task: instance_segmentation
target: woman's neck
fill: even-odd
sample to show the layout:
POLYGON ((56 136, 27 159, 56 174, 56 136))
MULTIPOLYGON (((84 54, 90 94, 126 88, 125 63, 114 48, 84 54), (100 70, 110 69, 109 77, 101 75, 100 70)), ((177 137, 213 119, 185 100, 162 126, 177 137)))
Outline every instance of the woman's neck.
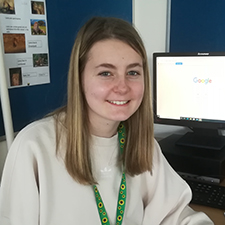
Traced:
POLYGON ((105 138, 114 136, 117 132, 118 127, 119 123, 120 122, 104 123, 98 123, 92 122, 90 125, 91 134, 97 136, 101 137, 105 137, 105 138))

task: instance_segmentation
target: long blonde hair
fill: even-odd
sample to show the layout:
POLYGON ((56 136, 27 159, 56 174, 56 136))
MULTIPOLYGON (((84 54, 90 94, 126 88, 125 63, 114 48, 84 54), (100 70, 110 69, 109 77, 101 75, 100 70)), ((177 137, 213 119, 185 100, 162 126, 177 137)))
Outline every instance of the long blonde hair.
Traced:
POLYGON ((146 52, 142 40, 137 32, 131 24, 121 19, 108 17, 94 17, 87 22, 80 30, 77 35, 71 54, 68 78, 68 94, 67 105, 55 112, 56 129, 57 139, 57 152, 60 152, 60 143, 62 134, 66 135, 65 158, 65 164, 68 172, 74 180, 83 184, 92 184, 96 183, 91 171, 91 161, 89 151, 90 139, 91 135, 89 129, 88 111, 82 84, 82 75, 88 58, 88 54, 91 48, 96 42, 107 39, 118 39, 128 44, 142 57, 144 73, 144 95, 143 100, 138 110, 126 121, 124 121, 127 136, 125 148, 122 159, 126 169, 126 173, 132 176, 137 175, 146 171, 152 171, 153 139, 153 118, 151 96, 149 71, 146 52))

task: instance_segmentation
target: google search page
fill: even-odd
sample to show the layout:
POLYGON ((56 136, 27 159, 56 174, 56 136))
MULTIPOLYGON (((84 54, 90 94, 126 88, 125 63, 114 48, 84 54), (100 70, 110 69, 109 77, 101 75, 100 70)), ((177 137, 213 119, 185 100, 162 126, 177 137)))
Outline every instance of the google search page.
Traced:
POLYGON ((205 120, 225 120, 225 56, 197 56, 179 57, 157 57, 157 64, 157 114, 159 118, 178 119, 205 120))

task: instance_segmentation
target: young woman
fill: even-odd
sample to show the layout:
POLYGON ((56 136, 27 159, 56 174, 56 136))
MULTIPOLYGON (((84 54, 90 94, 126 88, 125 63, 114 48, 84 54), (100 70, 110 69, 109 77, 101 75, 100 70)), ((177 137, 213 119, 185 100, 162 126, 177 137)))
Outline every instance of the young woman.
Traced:
POLYGON ((205 214, 195 212, 187 206, 191 199, 191 190, 169 165, 163 156, 159 147, 153 137, 153 125, 151 95, 147 57, 142 41, 135 29, 128 23, 120 19, 96 17, 90 20, 82 27, 78 34, 72 51, 68 79, 68 98, 67 105, 45 118, 29 125, 18 134, 9 152, 6 162, 1 186, 0 205, 0 225, 61 225, 88 224, 97 225, 101 224, 146 225, 206 225, 213 224, 205 214))

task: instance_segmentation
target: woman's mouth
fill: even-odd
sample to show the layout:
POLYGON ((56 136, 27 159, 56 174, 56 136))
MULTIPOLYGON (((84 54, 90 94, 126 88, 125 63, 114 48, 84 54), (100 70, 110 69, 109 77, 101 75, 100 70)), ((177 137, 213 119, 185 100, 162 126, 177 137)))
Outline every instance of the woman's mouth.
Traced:
POLYGON ((108 102, 116 105, 124 105, 128 103, 130 101, 109 101, 108 99, 108 102))

